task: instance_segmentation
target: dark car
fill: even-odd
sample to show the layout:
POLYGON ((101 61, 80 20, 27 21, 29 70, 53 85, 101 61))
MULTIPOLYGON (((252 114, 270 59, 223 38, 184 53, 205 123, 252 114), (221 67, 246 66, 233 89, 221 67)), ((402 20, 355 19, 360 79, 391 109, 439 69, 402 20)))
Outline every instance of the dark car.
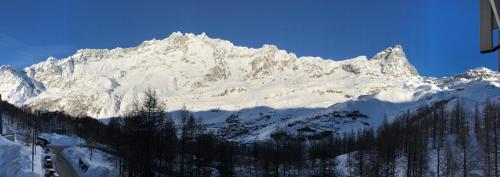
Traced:
POLYGON ((44 177, 59 177, 59 176, 55 170, 51 168, 52 169, 47 169, 45 173, 44 177))
POLYGON ((53 168, 53 164, 52 159, 46 159, 44 162, 44 167, 48 169, 53 168))

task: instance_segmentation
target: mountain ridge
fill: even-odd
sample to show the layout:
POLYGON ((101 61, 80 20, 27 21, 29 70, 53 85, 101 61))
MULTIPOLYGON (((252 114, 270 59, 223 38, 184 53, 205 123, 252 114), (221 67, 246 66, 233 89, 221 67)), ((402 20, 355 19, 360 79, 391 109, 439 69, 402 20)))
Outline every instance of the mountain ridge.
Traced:
POLYGON ((451 98, 451 95, 467 97, 476 94, 467 92, 467 88, 471 88, 470 83, 474 83, 475 92, 484 90, 483 86, 490 86, 493 90, 486 90, 488 95, 497 99, 500 75, 485 68, 473 69, 451 77, 437 78, 420 76, 416 68, 410 64, 402 47, 398 45, 385 49, 369 59, 365 56, 339 61, 306 56, 300 57, 272 45, 264 45, 260 48, 251 48, 235 45, 229 41, 209 38, 205 33, 198 35, 176 32, 164 39, 144 41, 136 47, 108 49, 82 49, 70 56, 60 59, 50 57, 46 60, 28 67, 21 71, 12 72, 10 67, 0 67, 11 72, 0 72, 0 92, 6 96, 2 98, 19 106, 27 106, 33 109, 42 109, 63 111, 74 116, 89 116, 97 118, 106 118, 123 116, 132 109, 132 105, 141 99, 141 94, 148 88, 155 89, 168 111, 180 110, 186 105, 188 109, 194 112, 203 112, 196 116, 203 117, 205 122, 223 129, 227 118, 240 113, 242 121, 255 132, 276 129, 281 122, 312 120, 311 124, 317 124, 316 119, 310 118, 311 114, 329 115, 335 112, 351 111, 355 108, 371 117, 378 117, 367 122, 375 126, 382 112, 368 109, 366 105, 386 104, 394 110, 392 116, 402 109, 424 104, 428 100, 437 101, 451 98), (286 110, 291 108, 304 108, 313 112, 289 113, 275 110, 286 110), (226 110, 227 114, 207 113, 208 110, 226 110), (270 109, 253 109, 266 106, 270 109), (252 111, 261 110, 258 114, 252 111), (365 107, 357 107, 359 103, 365 107), (241 112, 237 110, 249 110, 241 112))
MULTIPOLYGON (((318 57, 297 57, 295 54, 280 50, 275 46, 271 45, 264 45, 260 48, 250 48, 233 45, 230 41, 209 38, 203 33, 199 35, 189 34, 184 34, 176 32, 171 34, 168 38, 160 40, 152 40, 143 42, 138 47, 107 49, 82 49, 67 58, 57 59, 50 57, 45 61, 33 65, 24 69, 27 76, 33 80, 42 82, 47 88, 67 89, 71 87, 71 83, 72 76, 80 74, 75 72, 75 66, 83 66, 98 62, 104 62, 123 59, 135 55, 147 54, 151 55, 160 53, 163 50, 172 50, 172 54, 183 52, 177 59, 189 64, 206 64, 199 70, 206 70, 198 81, 191 81, 190 85, 194 88, 200 88, 207 87, 207 83, 225 80, 232 76, 227 64, 228 60, 239 56, 242 60, 251 55, 257 55, 247 61, 249 66, 248 71, 242 76, 237 76, 246 80, 254 80, 265 79, 274 73, 289 70, 295 71, 300 67, 305 67, 305 72, 312 78, 320 78, 333 73, 333 71, 322 71, 326 68, 319 65, 331 65, 335 63, 347 63, 342 65, 342 69, 348 72, 358 73, 369 67, 361 69, 359 65, 366 65, 366 62, 373 61, 376 59, 367 60, 366 57, 356 57, 353 62, 345 61, 331 61, 322 59, 318 57), (213 62, 209 64, 203 57, 212 55, 213 62), (195 57, 185 56, 187 52, 195 57), (245 51, 247 52, 234 52, 235 50, 245 51), (71 81, 65 81, 67 77, 71 81), (190 53, 190 49, 195 51, 190 53)), ((404 56, 395 61, 387 62, 387 58, 380 58, 380 65, 383 66, 403 60, 402 64, 409 64, 404 56)), ((111 88, 118 83, 107 75, 109 81, 102 81, 111 88)), ((140 63, 129 68, 132 70, 137 67, 152 67, 140 63)), ((174 87, 180 79, 176 77, 176 79, 172 79, 171 83, 174 87)), ((154 58, 147 61, 144 58, 142 62, 151 62, 154 58)), ((401 46, 394 47, 402 52, 401 46)), ((393 71, 397 74, 401 74, 401 71, 393 71)), ((392 65, 393 69, 400 69, 392 65)), ((386 66, 382 70, 388 70, 386 66)), ((392 47, 385 50, 392 50, 392 47)), ((412 71, 405 73, 415 73, 412 71)), ((389 57, 391 60, 395 57, 389 57)))

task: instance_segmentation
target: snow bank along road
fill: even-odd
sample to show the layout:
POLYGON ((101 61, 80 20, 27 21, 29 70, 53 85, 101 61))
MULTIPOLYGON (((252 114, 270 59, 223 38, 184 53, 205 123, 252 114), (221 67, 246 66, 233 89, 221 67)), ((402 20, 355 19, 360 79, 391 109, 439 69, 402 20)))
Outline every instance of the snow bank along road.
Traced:
MULTIPOLYGON (((43 173, 41 161, 41 153, 37 153, 34 158, 32 161, 31 152, 31 147, 28 147, 23 144, 11 141, 3 136, 0 136, 0 177, 42 177, 43 173), (33 165, 33 171, 32 168, 32 163, 33 165)), ((37 151, 41 152, 42 148, 37 145, 37 151)))

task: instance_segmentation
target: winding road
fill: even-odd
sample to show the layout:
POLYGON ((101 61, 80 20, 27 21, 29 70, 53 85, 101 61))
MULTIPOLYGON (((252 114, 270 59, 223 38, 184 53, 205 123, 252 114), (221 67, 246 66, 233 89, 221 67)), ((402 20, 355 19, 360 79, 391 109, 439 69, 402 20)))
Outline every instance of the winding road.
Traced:
POLYGON ((62 150, 63 151, 65 147, 59 146, 49 146, 49 149, 53 152, 55 156, 54 162, 55 170, 61 175, 59 176, 68 177, 79 177, 75 170, 72 167, 70 163, 66 160, 62 154, 62 150))
MULTIPOLYGON (((54 155, 53 157, 55 170, 56 170, 59 175, 63 177, 79 177, 77 173, 72 167, 68 160, 66 160, 62 154, 62 151, 67 147, 63 146, 47 146, 54 155)), ((3 136, 11 141, 15 142, 15 139, 20 139, 15 137, 24 136, 26 135, 18 134, 7 134, 3 136)))

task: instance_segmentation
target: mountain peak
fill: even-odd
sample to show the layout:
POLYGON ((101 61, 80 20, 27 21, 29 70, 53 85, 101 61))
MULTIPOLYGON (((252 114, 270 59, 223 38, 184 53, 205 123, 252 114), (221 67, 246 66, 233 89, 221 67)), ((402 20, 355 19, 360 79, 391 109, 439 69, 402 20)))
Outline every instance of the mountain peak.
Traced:
POLYGON ((8 65, 0 66, 0 88, 1 94, 5 96, 3 99, 19 105, 23 104, 27 99, 35 96, 40 93, 43 88, 41 85, 26 77, 25 73, 17 71, 16 69, 8 65))
POLYGON ((1 72, 8 71, 15 71, 13 67, 9 65, 2 65, 1 67, 0 65, 0 70, 1 72))
POLYGON ((455 74, 455 78, 461 78, 468 79, 481 80, 500 79, 500 73, 493 71, 485 67, 479 67, 477 68, 471 69, 463 73, 456 75, 455 74))
POLYGON ((57 60, 55 57, 51 56, 49 57, 48 57, 46 61, 51 62, 53 62, 57 60))
POLYGON ((185 39, 196 39, 194 38, 200 39, 204 39, 211 38, 207 36, 205 32, 203 32, 198 35, 197 35, 193 33, 186 33, 178 32, 174 32, 170 34, 165 40, 172 39, 174 39, 173 40, 182 38, 185 39))
POLYGON ((385 49, 385 50, 378 53, 370 60, 378 62, 382 67, 382 73, 383 73, 396 76, 402 76, 400 75, 409 76, 418 76, 419 74, 415 67, 409 63, 409 62, 405 54, 402 46, 401 45, 397 45, 394 47, 390 47, 385 49))

